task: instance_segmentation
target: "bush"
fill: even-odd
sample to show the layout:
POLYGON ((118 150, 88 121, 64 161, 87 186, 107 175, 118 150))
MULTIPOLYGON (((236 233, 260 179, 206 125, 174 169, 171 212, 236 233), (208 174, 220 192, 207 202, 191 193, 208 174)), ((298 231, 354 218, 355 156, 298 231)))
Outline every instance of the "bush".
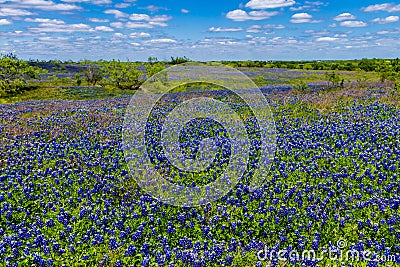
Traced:
POLYGON ((127 89, 138 89, 143 82, 144 81, 140 79, 143 74, 139 70, 135 69, 138 67, 134 63, 130 62, 122 62, 114 60, 105 63, 104 64, 100 71, 104 74, 103 78, 100 82, 101 85, 104 86, 108 84, 124 90, 127 89))
POLYGON ((0 96, 5 96, 14 95, 20 93, 25 90, 32 88, 33 87, 28 85, 28 81, 32 79, 39 78, 39 74, 44 71, 31 66, 27 62, 17 59, 15 55, 11 54, 5 55, 0 55, 0 96))

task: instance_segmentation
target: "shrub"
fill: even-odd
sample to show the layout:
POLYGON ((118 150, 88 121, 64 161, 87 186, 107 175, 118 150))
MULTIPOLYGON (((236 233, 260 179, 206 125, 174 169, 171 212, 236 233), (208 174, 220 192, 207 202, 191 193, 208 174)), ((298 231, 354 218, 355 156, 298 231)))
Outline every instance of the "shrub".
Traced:
POLYGON ((11 54, 5 55, 0 55, 0 96, 4 96, 13 95, 17 94, 32 87, 28 85, 28 81, 35 78, 39 78, 39 74, 44 71, 31 66, 27 62, 17 59, 15 55, 11 54))

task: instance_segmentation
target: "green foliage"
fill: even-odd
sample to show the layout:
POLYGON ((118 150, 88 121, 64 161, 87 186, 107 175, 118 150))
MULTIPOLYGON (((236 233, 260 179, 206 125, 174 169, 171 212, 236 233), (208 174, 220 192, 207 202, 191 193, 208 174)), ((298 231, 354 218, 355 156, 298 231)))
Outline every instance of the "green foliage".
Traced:
POLYGON ((86 78, 87 83, 94 86, 102 79, 103 75, 101 70, 97 67, 92 64, 88 64, 84 73, 86 78))
POLYGON ((177 58, 171 57, 170 65, 171 64, 173 65, 185 63, 191 61, 185 56, 183 57, 175 57, 177 58))
POLYGON ((27 82, 32 79, 39 78, 39 74, 44 71, 39 69, 31 66, 27 62, 17 59, 15 55, 11 54, 5 55, 0 55, 0 96, 5 96, 14 95, 22 92, 31 88, 33 86, 29 86, 27 82))
POLYGON ((137 63, 127 62, 123 62, 112 60, 113 61, 103 63, 103 67, 99 70, 104 74, 103 79, 101 82, 101 85, 111 85, 123 90, 130 89, 138 89, 143 82, 144 81, 140 79, 143 74, 136 68, 138 67, 137 63))
POLYGON ((265 76, 260 75, 258 76, 257 77, 255 81, 256 85, 260 87, 268 85, 267 84, 267 82, 265 78, 263 77, 265 76))
POLYGON ((81 75, 77 73, 77 74, 74 75, 75 82, 77 86, 80 86, 82 82, 81 75))
POLYGON ((341 76, 334 72, 327 72, 325 75, 328 81, 328 86, 337 87, 340 85, 340 87, 343 87, 344 85, 344 79, 341 78, 341 76))
MULTIPOLYGON (((165 67, 163 63, 158 62, 156 63, 151 63, 146 65, 146 69, 147 71, 146 75, 147 79, 151 78, 154 75, 160 72, 165 69, 165 67)), ((164 77, 167 74, 166 71, 164 77)), ((163 72, 162 74, 164 74, 163 72)))
POLYGON ((158 62, 158 58, 157 57, 153 57, 151 55, 148 59, 148 63, 152 64, 156 62, 158 62))
POLYGON ((294 87, 297 92, 305 92, 310 91, 310 89, 308 85, 303 81, 302 81, 294 87))

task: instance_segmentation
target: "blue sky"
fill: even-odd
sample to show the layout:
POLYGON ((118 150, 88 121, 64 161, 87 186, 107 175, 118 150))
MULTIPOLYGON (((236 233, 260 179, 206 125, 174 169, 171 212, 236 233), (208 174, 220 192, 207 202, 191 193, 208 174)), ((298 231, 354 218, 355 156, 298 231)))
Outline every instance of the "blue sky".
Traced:
POLYGON ((166 0, 124 0, 120 1, 104 0, 0 0, 0 53, 14 52, 20 58, 75 60, 87 59, 94 60, 100 59, 145 60, 151 55, 161 60, 168 60, 172 56, 185 56, 194 60, 278 60, 329 59, 388 58, 400 57, 400 3, 374 0, 336 1, 272 0, 214 0, 188 1, 166 0))

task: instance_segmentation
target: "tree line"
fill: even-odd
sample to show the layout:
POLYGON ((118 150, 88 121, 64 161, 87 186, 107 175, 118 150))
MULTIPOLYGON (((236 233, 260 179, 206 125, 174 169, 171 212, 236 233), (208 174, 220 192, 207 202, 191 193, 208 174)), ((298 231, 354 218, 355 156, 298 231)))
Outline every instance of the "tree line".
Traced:
MULTIPOLYGON (((0 55, 0 97, 18 94, 38 87, 43 75, 52 71, 61 72, 65 72, 68 65, 73 66, 78 69, 70 79, 78 86, 85 84, 92 86, 97 86, 117 88, 123 90, 131 90, 138 89, 143 82, 148 78, 169 66, 192 61, 186 57, 171 57, 171 61, 160 61, 155 57, 149 57, 147 62, 123 62, 118 60, 104 61, 106 60, 90 61, 85 60, 79 62, 54 60, 46 61, 32 60, 26 61, 19 59, 13 54, 0 55)), ((325 71, 328 80, 334 85, 340 85, 341 81, 335 71, 353 71, 378 72, 382 82, 387 81, 393 81, 395 87, 399 87, 400 77, 400 61, 397 57, 396 59, 372 59, 350 60, 316 61, 220 61, 220 63, 237 68, 245 67, 254 68, 281 68, 305 70, 312 70, 325 71)))

